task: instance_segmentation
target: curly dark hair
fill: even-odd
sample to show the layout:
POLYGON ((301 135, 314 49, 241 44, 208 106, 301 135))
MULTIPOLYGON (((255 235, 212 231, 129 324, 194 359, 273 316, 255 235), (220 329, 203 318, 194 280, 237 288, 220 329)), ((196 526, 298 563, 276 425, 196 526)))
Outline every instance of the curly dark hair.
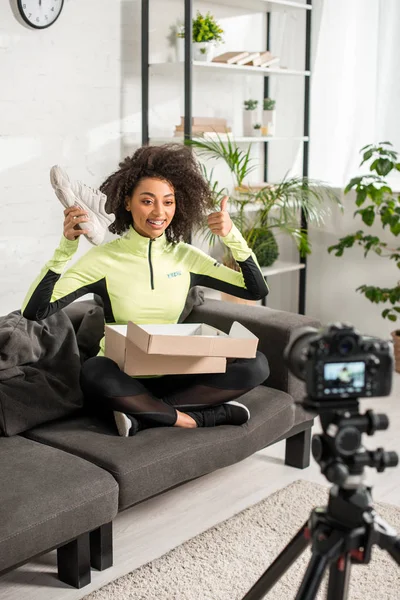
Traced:
POLYGON ((106 207, 106 213, 115 213, 115 222, 109 226, 109 230, 114 233, 120 234, 127 230, 133 223, 132 216, 125 208, 126 197, 130 197, 141 179, 146 178, 157 178, 165 181, 171 185, 175 192, 176 209, 174 217, 165 232, 168 242, 188 241, 194 227, 200 226, 203 222, 206 211, 212 207, 212 197, 210 187, 202 175, 197 161, 191 148, 185 145, 172 143, 159 146, 145 146, 140 148, 131 156, 126 157, 119 165, 120 169, 108 177, 99 188, 107 196, 106 207))

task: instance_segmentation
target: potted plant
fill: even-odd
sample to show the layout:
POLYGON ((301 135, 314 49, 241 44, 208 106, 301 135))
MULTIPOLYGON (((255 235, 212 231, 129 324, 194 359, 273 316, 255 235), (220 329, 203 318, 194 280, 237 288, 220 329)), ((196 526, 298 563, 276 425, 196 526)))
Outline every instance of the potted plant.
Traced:
POLYGON ((184 62, 184 40, 185 36, 184 29, 184 24, 179 19, 176 23, 170 26, 170 31, 167 37, 170 48, 171 46, 174 50, 176 55, 175 60, 178 62, 184 62))
POLYGON ((253 129, 255 122, 256 124, 256 119, 257 115, 256 110, 258 106, 258 100, 249 99, 244 101, 243 124, 243 136, 253 136, 253 129))
POLYGON ((266 129, 266 135, 272 136, 275 135, 276 119, 276 111, 275 109, 276 101, 270 98, 265 98, 263 102, 263 107, 262 124, 266 129))
POLYGON ((253 135, 259 137, 261 136, 262 127, 261 123, 255 123, 253 127, 253 135))
POLYGON ((184 24, 180 22, 178 22, 176 29, 176 47, 177 61, 179 62, 183 62, 185 57, 185 53, 184 42, 185 35, 184 24))
MULTIPOLYGON (((245 185, 246 178, 258 167, 250 157, 251 145, 245 151, 239 148, 229 137, 227 141, 222 141, 218 135, 216 139, 193 139, 186 142, 197 150, 198 154, 207 158, 222 159, 228 166, 233 177, 234 191, 230 195, 231 218, 254 251, 261 266, 270 266, 278 258, 279 250, 275 234, 280 233, 289 235, 294 241, 301 255, 304 256, 311 253, 311 246, 307 233, 301 226, 299 215, 302 212, 307 222, 322 225, 326 217, 330 216, 330 206, 325 200, 333 201, 341 207, 340 201, 336 193, 329 187, 318 181, 303 177, 286 177, 278 183, 259 186, 245 185)), ((222 197, 227 194, 227 189, 221 189, 217 182, 213 181, 213 171, 208 175, 206 166, 202 165, 203 173, 209 182, 212 190, 215 207, 218 207, 222 197)), ((216 238, 206 226, 201 231, 209 245, 215 244, 216 238)), ((235 268, 235 263, 228 249, 224 248, 224 263, 235 268)))
POLYGON ((223 31, 209 11, 203 16, 198 10, 197 13, 196 18, 193 19, 192 29, 193 49, 193 56, 194 60, 205 61, 209 61, 212 59, 215 45, 222 41, 223 31))
MULTIPOLYGON (((383 229, 389 229, 394 238, 400 236, 400 195, 394 193, 384 178, 393 170, 400 171, 400 163, 398 159, 398 153, 392 150, 392 144, 388 142, 382 142, 377 145, 368 145, 361 149, 362 159, 360 166, 371 161, 369 168, 370 173, 351 179, 344 191, 346 195, 353 189, 356 194, 355 204, 358 207, 353 216, 360 216, 364 224, 370 227, 379 220, 383 229)), ((334 252, 335 256, 341 257, 346 249, 350 248, 357 244, 364 248, 364 258, 371 252, 383 259, 394 261, 396 267, 400 269, 400 247, 394 247, 383 241, 378 236, 365 233, 362 229, 357 232, 339 239, 338 243, 328 248, 329 253, 334 252)), ((355 289, 361 293, 371 302, 386 305, 381 314, 383 318, 396 322, 400 311, 400 283, 396 282, 393 287, 387 288, 371 285, 362 285, 355 289)), ((395 349, 396 371, 400 372, 400 330, 394 330, 392 334, 395 349)))
MULTIPOLYGON (((208 61, 212 59, 215 46, 222 41, 222 37, 223 31, 209 12, 204 16, 198 11, 196 17, 192 21, 192 32, 193 54, 194 60, 208 61)), ((177 58, 177 62, 183 62, 185 57, 184 50, 185 28, 182 22, 178 20, 177 24, 172 26, 168 38, 171 45, 175 46, 177 58)))

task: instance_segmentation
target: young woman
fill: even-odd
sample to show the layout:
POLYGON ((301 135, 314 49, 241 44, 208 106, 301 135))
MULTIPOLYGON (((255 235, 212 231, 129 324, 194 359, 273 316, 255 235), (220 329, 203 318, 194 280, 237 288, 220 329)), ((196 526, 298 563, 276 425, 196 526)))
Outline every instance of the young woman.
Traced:
MULTIPOLYGON (((62 275, 67 264, 77 250, 79 237, 88 231, 77 226, 88 221, 88 215, 79 207, 66 208, 62 239, 52 258, 31 286, 23 305, 23 316, 32 320, 43 319, 85 294, 96 293, 103 298, 105 323, 176 323, 184 307, 188 292, 194 285, 203 285, 247 299, 261 299, 269 292, 255 257, 226 211, 227 197, 222 200, 220 211, 208 215, 208 226, 230 249, 240 268, 239 272, 221 265, 196 247, 186 243, 194 227, 200 225, 211 206, 211 193, 191 150, 181 144, 141 148, 121 162, 118 170, 107 179, 100 188, 107 196, 106 211, 116 216, 109 230, 122 236, 106 244, 92 248, 62 275)), ((133 435, 143 428, 158 426, 192 427, 228 424, 242 425, 250 416, 248 409, 234 400, 263 382, 269 375, 268 362, 259 351, 255 359, 238 359, 228 362, 226 372, 221 374, 175 375, 146 378, 133 378, 121 371, 116 363, 104 356, 104 337, 98 355, 82 364, 81 384, 86 400, 103 411, 113 412, 120 435, 133 435)))

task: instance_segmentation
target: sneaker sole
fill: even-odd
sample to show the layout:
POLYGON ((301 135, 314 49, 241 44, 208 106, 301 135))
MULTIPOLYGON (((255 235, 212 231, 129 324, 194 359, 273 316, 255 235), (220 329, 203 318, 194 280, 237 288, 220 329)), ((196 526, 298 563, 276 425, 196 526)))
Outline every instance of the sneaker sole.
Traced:
POLYGON ((73 193, 70 189, 67 194, 65 191, 65 182, 69 183, 69 178, 65 171, 64 171, 58 166, 53 166, 50 171, 50 181, 53 188, 58 198, 65 208, 68 208, 77 205, 82 208, 79 204, 78 200, 73 193), (69 196, 73 198, 71 200, 69 196))
POLYGON ((244 405, 243 404, 236 401, 228 401, 223 404, 228 404, 232 405, 237 406, 244 409, 246 412, 248 416, 248 419, 246 420, 250 420, 250 416, 251 417, 249 409, 244 405))
POLYGON ((114 411, 114 417, 118 432, 121 437, 129 437, 129 432, 132 426, 131 422, 127 416, 123 413, 122 412, 114 411))

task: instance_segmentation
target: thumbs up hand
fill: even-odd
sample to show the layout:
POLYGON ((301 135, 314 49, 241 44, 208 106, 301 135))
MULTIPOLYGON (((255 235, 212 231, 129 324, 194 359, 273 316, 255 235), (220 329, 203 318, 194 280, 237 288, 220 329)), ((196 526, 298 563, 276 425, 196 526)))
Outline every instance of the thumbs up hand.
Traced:
POLYGON ((208 217, 208 226, 213 234, 215 234, 221 237, 225 237, 231 230, 233 224, 229 214, 226 208, 229 198, 229 196, 224 196, 221 201, 220 207, 220 211, 211 213, 208 217))

